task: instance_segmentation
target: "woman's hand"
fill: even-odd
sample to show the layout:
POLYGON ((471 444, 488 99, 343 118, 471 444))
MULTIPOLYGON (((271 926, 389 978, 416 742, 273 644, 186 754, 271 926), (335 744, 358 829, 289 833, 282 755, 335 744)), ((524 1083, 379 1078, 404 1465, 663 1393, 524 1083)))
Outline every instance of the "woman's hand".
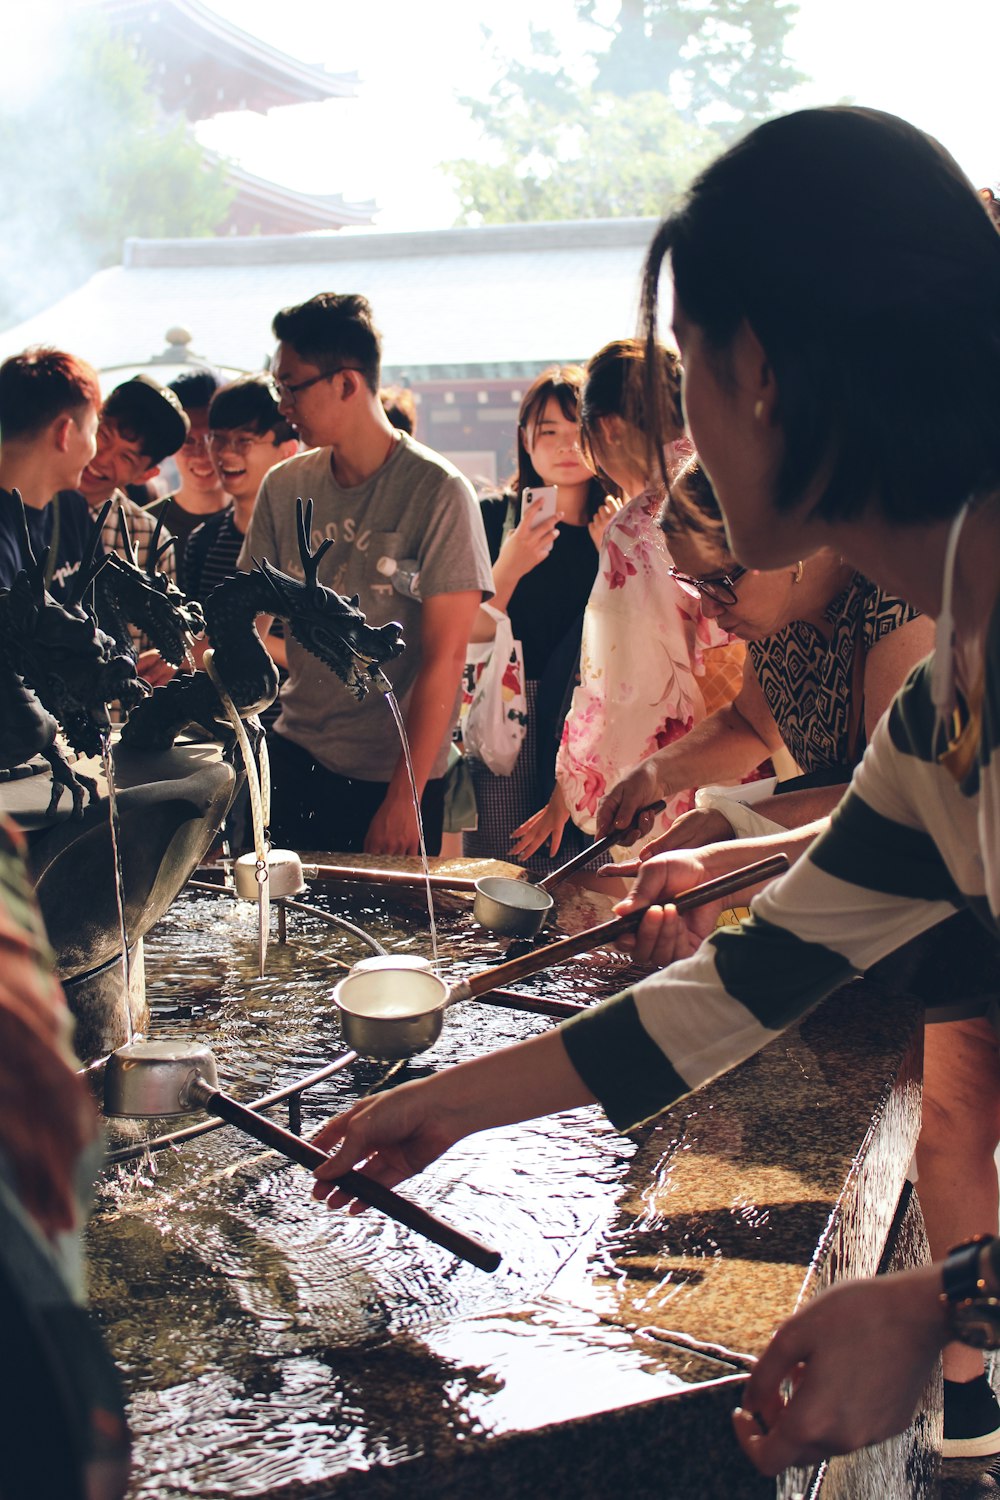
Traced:
MULTIPOLYGON (((332 1180, 350 1168, 362 1167, 366 1176, 389 1187, 422 1170, 470 1130, 460 1122, 457 1112, 446 1107, 433 1087, 433 1079, 405 1084, 360 1102, 328 1122, 312 1140, 319 1149, 335 1151, 330 1160, 317 1168, 313 1196, 334 1208, 350 1203, 350 1195, 337 1189, 332 1180)), ((352 1211, 361 1213, 365 1205, 358 1203, 352 1211)))
POLYGON ((561 789, 557 783, 546 806, 523 822, 511 835, 511 854, 518 859, 528 858, 549 839, 549 854, 554 858, 560 847, 563 833, 569 814, 561 789))
POLYGON ((776 1475, 791 1465, 812 1465, 828 1457, 884 1440, 906 1428, 949 1331, 940 1301, 941 1283, 940 1265, 867 1280, 841 1283, 820 1295, 779 1329, 745 1385, 742 1408, 733 1413, 736 1436, 748 1458, 766 1475, 776 1475), (789 1380, 793 1391, 786 1401, 781 1389, 789 1380))
POLYGON ((638 861, 615 866, 615 874, 635 874, 635 883, 627 896, 615 905, 615 912, 622 915, 646 907, 646 913, 635 933, 621 937, 618 945, 629 952, 636 962, 660 968, 692 955, 714 928, 719 915, 732 904, 732 898, 725 898, 680 916, 672 904, 672 897, 724 871, 713 865, 712 856, 692 853, 666 854, 643 864, 638 861))
POLYGON ((600 551, 604 534, 609 523, 614 516, 622 507, 623 503, 620 499, 609 496, 602 504, 588 524, 588 531, 596 549, 600 551))
POLYGON ((518 580, 532 570, 550 554, 558 531, 558 524, 563 514, 559 512, 533 525, 533 512, 529 509, 522 516, 518 524, 509 534, 504 542, 497 562, 507 565, 518 580))
POLYGON ((640 813, 663 797, 655 755, 640 762, 629 770, 623 778, 599 801, 596 819, 596 831, 598 839, 618 830, 623 836, 618 842, 626 846, 631 844, 652 826, 652 818, 642 819, 640 813))
POLYGON ((734 837, 732 827, 722 813, 716 810, 695 808, 679 816, 664 833, 651 840, 639 852, 638 859, 644 862, 658 855, 672 851, 691 849, 730 840, 734 837))

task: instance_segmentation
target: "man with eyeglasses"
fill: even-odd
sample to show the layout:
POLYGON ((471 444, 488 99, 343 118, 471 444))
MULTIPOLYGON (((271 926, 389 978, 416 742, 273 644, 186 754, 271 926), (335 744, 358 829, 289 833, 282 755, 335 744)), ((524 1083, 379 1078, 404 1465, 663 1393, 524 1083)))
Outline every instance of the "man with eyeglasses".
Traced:
MULTIPOLYGON (((295 433, 280 412, 275 384, 266 373, 241 377, 221 387, 213 397, 208 414, 207 449, 219 481, 231 501, 223 510, 207 517, 192 533, 185 548, 183 574, 188 595, 203 604, 215 587, 238 571, 237 563, 262 481, 274 465, 295 455, 299 448, 295 433)), ((200 666, 209 641, 196 642, 192 649, 200 666)))
POLYGON ((174 537, 178 584, 187 592, 188 582, 184 573, 184 559, 187 542, 195 529, 208 518, 223 511, 228 503, 228 497, 220 481, 208 449, 208 414, 211 401, 224 382, 213 368, 199 366, 184 371, 170 382, 168 387, 177 397, 188 418, 189 430, 184 442, 173 456, 180 483, 179 487, 148 508, 161 517, 174 537))
MULTIPOLYGON (((188 433, 188 420, 175 394, 147 375, 138 375, 114 388, 102 406, 94 456, 84 469, 78 486, 93 514, 99 511, 109 499, 112 503, 102 530, 104 550, 128 556, 121 538, 119 518, 123 515, 140 567, 147 567, 157 518, 131 500, 125 490, 132 485, 145 485, 158 474, 161 462, 180 448, 188 433)), ((132 630, 139 674, 154 687, 170 679, 174 670, 138 631, 132 630)), ((159 561, 159 569, 173 580, 176 572, 173 548, 168 548, 159 561)), ((172 540, 168 530, 161 531, 160 546, 172 540)))
MULTIPOLYGON (((315 503, 311 547, 332 542, 320 565, 319 580, 347 597, 356 594, 371 626, 400 621, 407 649, 385 668, 404 714, 429 851, 439 851, 443 813, 443 783, 468 639, 481 602, 492 594, 491 568, 478 504, 467 480, 446 460, 391 426, 379 399, 381 339, 364 296, 323 293, 277 314, 273 326, 278 345, 274 370, 282 413, 311 450, 271 470, 262 485, 240 560, 243 569, 262 557, 293 574, 301 571, 296 526, 297 498, 315 503), (404 562, 420 575, 420 597, 400 594, 391 585, 392 564, 404 562)), ((359 705, 332 674, 290 636, 271 652, 288 670, 275 732, 269 740, 272 771, 272 838, 290 847, 410 855, 418 851, 418 834, 407 771, 388 707, 374 691, 359 705)))

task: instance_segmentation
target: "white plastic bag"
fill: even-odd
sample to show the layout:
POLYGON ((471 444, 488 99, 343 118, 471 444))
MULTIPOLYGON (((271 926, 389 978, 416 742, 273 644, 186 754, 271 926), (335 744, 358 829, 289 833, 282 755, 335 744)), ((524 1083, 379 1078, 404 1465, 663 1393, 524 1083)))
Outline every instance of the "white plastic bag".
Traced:
POLYGON ((494 640, 470 644, 467 655, 466 677, 460 726, 465 753, 479 760, 497 775, 510 775, 517 760, 526 731, 527 711, 522 647, 514 638, 509 616, 485 604, 484 608, 496 621, 494 640))

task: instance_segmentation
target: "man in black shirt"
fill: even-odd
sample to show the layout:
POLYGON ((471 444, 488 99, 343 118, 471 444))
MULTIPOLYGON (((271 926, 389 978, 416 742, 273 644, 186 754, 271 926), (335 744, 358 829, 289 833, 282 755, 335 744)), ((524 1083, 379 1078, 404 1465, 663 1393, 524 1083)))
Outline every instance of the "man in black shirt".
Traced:
POLYGON ((6 360, 0 367, 0 588, 9 588, 27 560, 23 554, 17 503, 11 491, 18 490, 24 503, 30 541, 36 557, 50 547, 46 573, 48 589, 60 602, 69 596, 94 527, 86 501, 77 492, 83 470, 94 456, 101 396, 96 373, 88 364, 63 351, 38 346, 6 360))

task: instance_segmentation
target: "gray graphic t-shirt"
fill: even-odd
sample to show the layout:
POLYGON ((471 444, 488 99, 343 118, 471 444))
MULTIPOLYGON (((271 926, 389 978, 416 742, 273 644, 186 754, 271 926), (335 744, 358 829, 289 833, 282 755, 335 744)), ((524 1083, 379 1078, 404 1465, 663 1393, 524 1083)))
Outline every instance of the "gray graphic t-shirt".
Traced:
MULTIPOLYGON (((316 449, 278 464, 263 481, 238 565, 249 571, 255 558, 265 559, 295 577, 302 577, 296 530, 296 499, 314 500, 312 550, 329 537, 334 542, 320 563, 319 581, 349 598, 357 593, 368 622, 375 627, 394 620, 402 623, 405 651, 385 669, 405 713, 412 685, 421 665, 421 598, 480 589, 486 599, 492 594, 492 576, 479 505, 467 480, 441 456, 402 433, 388 461, 365 483, 347 489, 337 484, 332 475, 329 449, 316 449), (419 563, 419 598, 405 596, 393 587, 387 559, 419 563)), ((363 780, 389 781, 400 755, 400 745, 389 707, 375 691, 360 705, 337 678, 286 632, 289 676, 281 692, 281 712, 275 727, 333 772, 363 780)), ((435 761, 433 775, 444 774, 448 748, 447 736, 435 761)))

